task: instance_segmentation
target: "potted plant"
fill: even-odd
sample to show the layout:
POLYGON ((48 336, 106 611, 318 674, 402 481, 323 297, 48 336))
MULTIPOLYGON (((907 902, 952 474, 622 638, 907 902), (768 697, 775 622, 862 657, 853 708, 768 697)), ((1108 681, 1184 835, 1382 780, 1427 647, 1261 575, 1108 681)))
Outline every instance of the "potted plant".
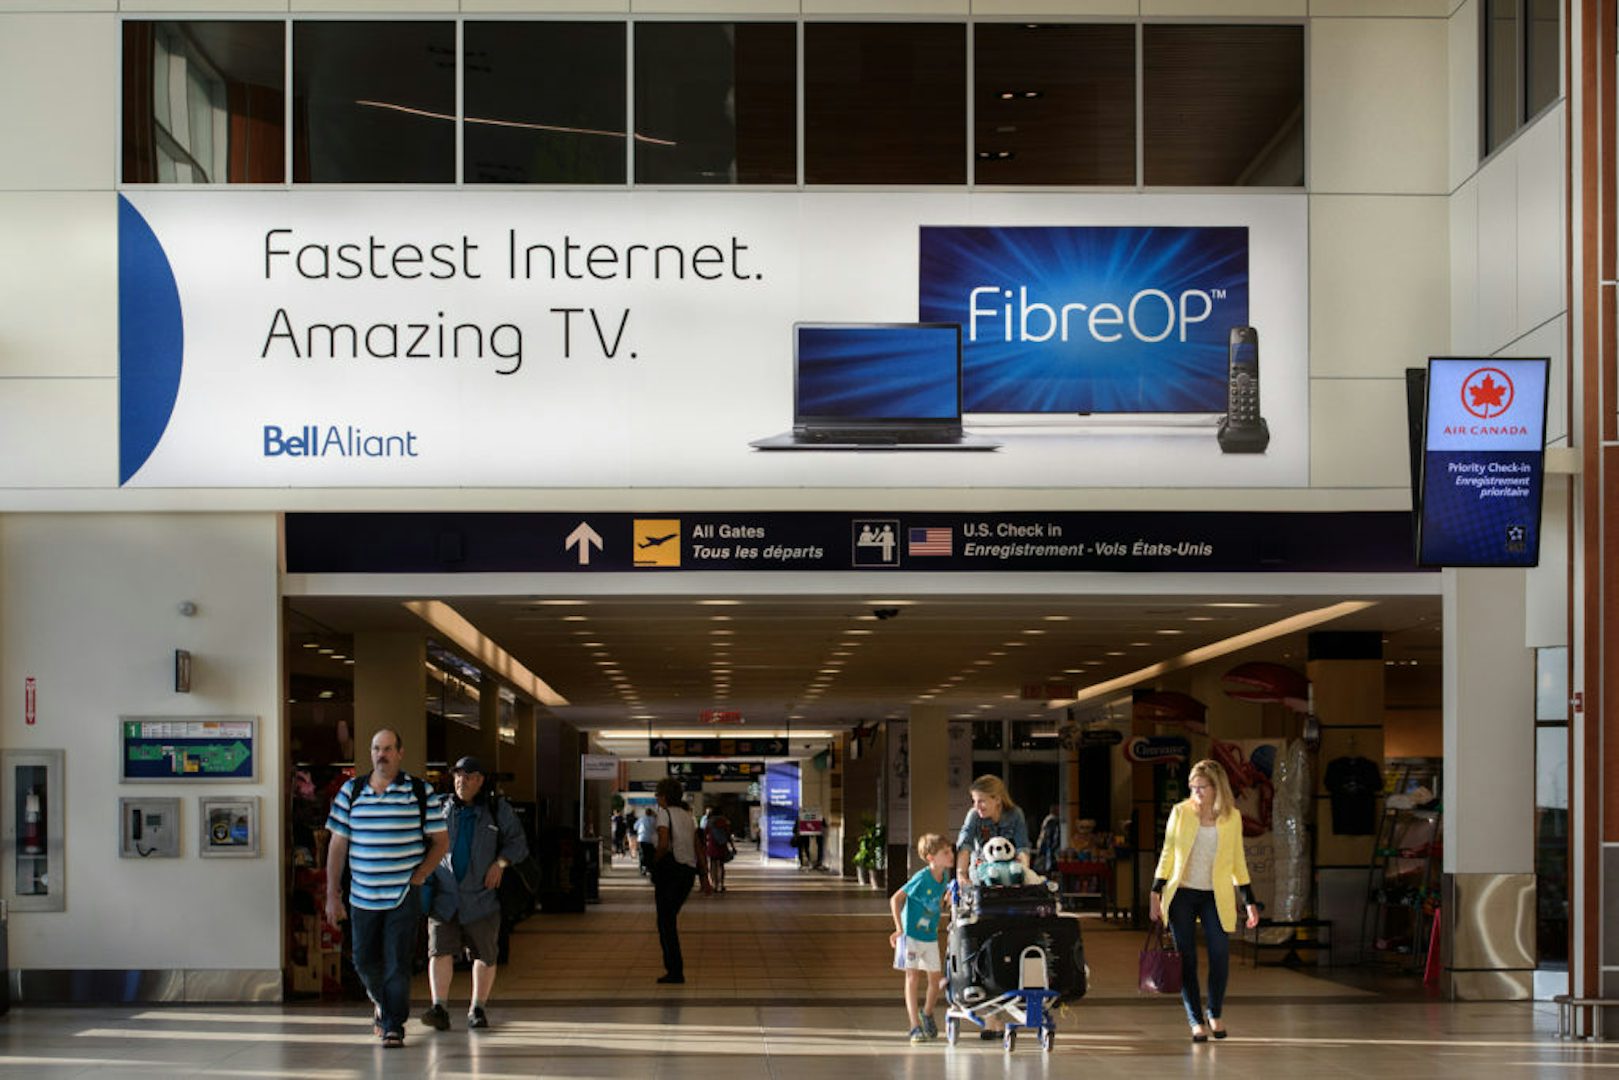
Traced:
POLYGON ((853 861, 859 882, 879 885, 878 871, 882 869, 885 851, 884 844, 885 840, 884 829, 870 813, 862 817, 863 830, 858 838, 853 861))

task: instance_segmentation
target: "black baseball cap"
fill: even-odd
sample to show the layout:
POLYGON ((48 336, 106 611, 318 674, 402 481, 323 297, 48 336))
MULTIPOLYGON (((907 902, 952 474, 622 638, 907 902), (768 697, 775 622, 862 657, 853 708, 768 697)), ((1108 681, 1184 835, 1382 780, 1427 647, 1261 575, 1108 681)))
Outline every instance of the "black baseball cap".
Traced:
POLYGON ((488 775, 480 759, 476 756, 468 755, 460 758, 453 767, 453 772, 477 773, 481 775, 488 775))

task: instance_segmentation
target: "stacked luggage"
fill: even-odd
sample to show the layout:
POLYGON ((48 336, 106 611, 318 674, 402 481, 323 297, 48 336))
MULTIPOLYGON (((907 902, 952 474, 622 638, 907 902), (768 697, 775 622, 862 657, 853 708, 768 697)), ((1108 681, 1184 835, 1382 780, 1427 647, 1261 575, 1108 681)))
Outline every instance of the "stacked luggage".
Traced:
POLYGON ((1052 1049, 1055 1026, 1048 1009, 1084 997, 1088 985, 1079 915, 1060 911, 1057 894, 1044 883, 1003 886, 973 885, 961 889, 950 926, 945 964, 948 996, 947 1033, 953 1043, 962 1019, 984 1026, 989 1018, 1002 1013, 1006 1018, 1006 1048, 1012 1049, 1018 1028, 1036 1029, 1046 1050, 1052 1049))

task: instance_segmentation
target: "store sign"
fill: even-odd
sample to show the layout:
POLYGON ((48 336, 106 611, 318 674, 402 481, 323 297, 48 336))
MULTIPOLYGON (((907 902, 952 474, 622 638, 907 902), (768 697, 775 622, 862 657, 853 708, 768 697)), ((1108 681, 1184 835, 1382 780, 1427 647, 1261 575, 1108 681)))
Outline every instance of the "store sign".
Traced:
MULTIPOLYGON (((140 189, 119 194, 120 484, 147 487, 855 487, 1308 487, 1307 199, 1301 194, 1043 194, 780 192, 177 191, 140 189), (962 400, 968 432, 999 424, 993 453, 773 453, 751 445, 794 424, 796 322, 914 323, 920 312, 963 325, 962 400), (1261 332, 1263 403, 1273 437, 1266 454, 1222 454, 1213 422, 1226 409, 1226 339, 1242 324, 1261 332), (1012 228, 1034 205, 1049 221, 1086 221, 1085 228, 1012 228), (1081 412, 1140 413, 1141 425, 1097 425, 1081 412), (1043 413, 1038 431, 1011 427, 1008 414, 1043 413)), ((957 398, 947 369, 945 379, 909 388, 921 399, 957 398)), ((595 565, 587 532, 575 541, 575 559, 595 565)))
POLYGON ((1470 566, 1529 567, 1537 565, 1540 541, 1548 359, 1434 358, 1429 360, 1424 447, 1418 527, 1418 562, 1425 566, 1470 566))
POLYGON ((614 755, 598 755, 586 754, 581 756, 581 775, 584 780, 616 780, 618 776, 619 758, 614 755))
POLYGON ((1190 743, 1186 738, 1178 736, 1135 736, 1123 742, 1123 755, 1126 761, 1136 764, 1160 764, 1187 761, 1190 755, 1190 743))

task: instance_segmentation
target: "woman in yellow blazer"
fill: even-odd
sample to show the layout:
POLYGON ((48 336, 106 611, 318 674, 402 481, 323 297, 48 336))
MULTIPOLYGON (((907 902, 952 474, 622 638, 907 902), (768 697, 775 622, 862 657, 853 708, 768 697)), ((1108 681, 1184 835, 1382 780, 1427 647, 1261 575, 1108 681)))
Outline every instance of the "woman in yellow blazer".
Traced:
POLYGON ((1224 1038, 1229 1034, 1220 1020, 1229 971, 1229 934, 1236 929, 1236 890, 1241 889, 1248 928, 1256 927, 1259 917, 1242 846, 1241 821, 1224 767, 1211 760, 1200 761, 1191 768, 1188 780, 1191 796, 1172 808, 1150 898, 1150 914, 1153 922, 1167 921, 1182 959, 1182 998, 1195 1043, 1224 1038), (1206 1012, 1200 994, 1196 953, 1195 923, 1203 923, 1210 967, 1206 1012))

